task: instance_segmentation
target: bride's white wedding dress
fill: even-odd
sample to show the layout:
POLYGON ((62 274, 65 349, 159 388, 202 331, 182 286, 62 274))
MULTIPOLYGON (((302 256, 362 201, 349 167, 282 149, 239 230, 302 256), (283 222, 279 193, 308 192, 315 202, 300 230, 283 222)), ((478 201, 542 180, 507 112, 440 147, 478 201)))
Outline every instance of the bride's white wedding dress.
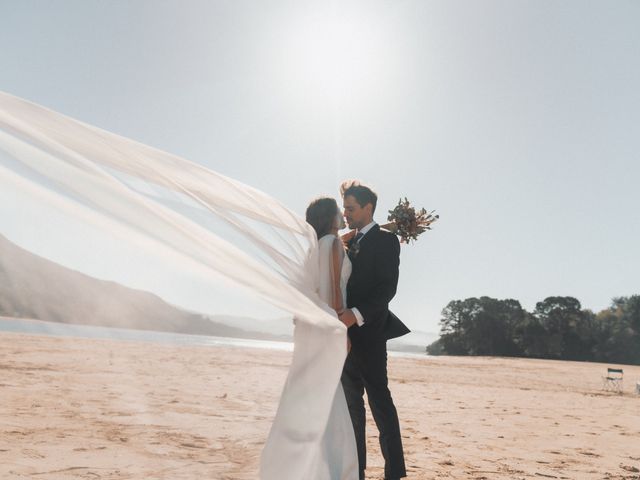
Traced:
MULTIPOLYGON (((294 418, 300 411, 300 406, 309 407, 310 411, 317 410, 320 405, 314 407, 314 403, 322 404, 323 400, 317 398, 318 385, 314 385, 313 375, 307 374, 304 382, 301 375, 294 381, 308 383, 305 390, 295 389, 288 382, 282 395, 280 406, 261 459, 261 480, 301 479, 310 480, 359 480, 357 449, 354 432, 343 389, 339 380, 334 393, 324 431, 319 431, 317 436, 306 438, 300 438, 296 429, 287 429, 287 423, 302 423, 310 419, 294 418), (294 411, 285 407, 291 402, 296 403, 294 411), (288 463, 279 462, 279 459, 287 459, 288 463)), ((319 266, 319 297, 329 306, 332 302, 333 281, 332 268, 332 251, 336 236, 329 234, 318 240, 319 266)), ((306 324, 296 323, 294 356, 302 354, 301 350, 307 341, 323 341, 306 324)), ((346 304, 346 286, 352 271, 352 265, 344 250, 340 249, 342 260, 340 275, 340 286, 342 297, 346 304)), ((322 369, 321 357, 304 359, 314 363, 313 367, 322 369)), ((346 334, 342 341, 346 342, 346 334)))
MULTIPOLYGON (((358 466, 357 447, 353 427, 341 382, 338 383, 327 424, 327 429, 322 437, 321 454, 327 465, 328 475, 315 477, 319 479, 346 480, 358 480, 358 466)), ((331 269, 331 257, 333 244, 336 240, 335 236, 330 234, 320 238, 319 244, 320 286, 319 293, 321 299, 329 304, 331 303, 332 274, 331 269)), ((342 297, 346 308, 346 286, 352 271, 352 263, 342 248, 342 266, 340 274, 340 286, 342 297)))

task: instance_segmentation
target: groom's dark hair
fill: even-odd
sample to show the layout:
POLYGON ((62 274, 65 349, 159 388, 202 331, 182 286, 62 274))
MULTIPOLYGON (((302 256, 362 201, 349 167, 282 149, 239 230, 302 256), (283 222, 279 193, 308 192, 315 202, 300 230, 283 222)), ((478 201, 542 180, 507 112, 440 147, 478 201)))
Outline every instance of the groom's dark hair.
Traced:
POLYGON ((357 203, 362 207, 369 203, 372 203, 372 215, 375 211, 377 202, 377 194, 369 187, 356 180, 346 180, 341 185, 340 191, 343 198, 349 195, 354 197, 357 203))
POLYGON ((321 197, 312 201, 307 208, 306 213, 306 221, 313 227, 316 232, 318 239, 331 232, 335 220, 339 211, 337 203, 334 198, 326 197, 321 197))

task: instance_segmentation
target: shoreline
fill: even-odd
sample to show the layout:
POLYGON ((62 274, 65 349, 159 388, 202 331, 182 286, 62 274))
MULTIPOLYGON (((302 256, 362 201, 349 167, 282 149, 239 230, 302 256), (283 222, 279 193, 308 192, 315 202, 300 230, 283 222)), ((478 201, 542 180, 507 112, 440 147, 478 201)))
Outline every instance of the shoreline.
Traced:
MULTIPOLYGON (((31 335, 39 335, 85 339, 104 339, 174 345, 197 346, 233 346, 243 348, 251 348, 286 351, 293 351, 293 340, 272 340, 238 337, 227 337, 197 334, 177 333, 152 330, 129 329, 78 324, 70 324, 33 319, 28 319, 0 316, 0 333, 21 333, 31 335)), ((412 358, 427 358, 429 354, 389 349, 389 356, 412 358)))

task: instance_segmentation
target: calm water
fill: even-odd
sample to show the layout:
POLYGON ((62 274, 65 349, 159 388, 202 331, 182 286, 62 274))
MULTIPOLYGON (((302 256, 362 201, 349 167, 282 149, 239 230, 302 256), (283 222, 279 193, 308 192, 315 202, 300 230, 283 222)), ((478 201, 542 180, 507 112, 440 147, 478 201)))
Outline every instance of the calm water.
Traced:
MULTIPOLYGON (((0 317, 0 333, 8 332, 69 337, 107 339, 114 339, 122 341, 138 341, 176 345, 213 346, 226 346, 259 348, 272 350, 293 351, 293 343, 289 342, 245 339, 211 336, 182 334, 162 332, 67 324, 34 320, 28 320, 0 317)), ((413 358, 425 358, 427 354, 389 351, 389 356, 413 358)))
POLYGON ((66 324, 33 320, 26 320, 0 317, 0 332, 8 332, 69 337, 112 339, 127 341, 140 341, 178 345, 230 346, 259 348, 276 350, 293 351, 293 344, 289 342, 258 340, 172 333, 91 326, 66 324))

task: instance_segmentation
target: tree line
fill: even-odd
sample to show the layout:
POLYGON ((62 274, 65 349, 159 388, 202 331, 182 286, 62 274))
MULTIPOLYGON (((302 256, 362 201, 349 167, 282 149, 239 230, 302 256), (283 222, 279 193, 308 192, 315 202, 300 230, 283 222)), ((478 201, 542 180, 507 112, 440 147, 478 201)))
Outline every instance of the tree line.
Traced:
POLYGON ((640 294, 627 297, 618 297, 613 299, 609 308, 597 313, 584 309, 576 298, 559 296, 547 298, 537 303, 533 312, 525 311, 517 300, 511 299, 500 300, 489 297, 472 298, 451 301, 442 311, 440 339, 426 348, 429 354, 508 356, 631 364, 640 365, 640 294))

